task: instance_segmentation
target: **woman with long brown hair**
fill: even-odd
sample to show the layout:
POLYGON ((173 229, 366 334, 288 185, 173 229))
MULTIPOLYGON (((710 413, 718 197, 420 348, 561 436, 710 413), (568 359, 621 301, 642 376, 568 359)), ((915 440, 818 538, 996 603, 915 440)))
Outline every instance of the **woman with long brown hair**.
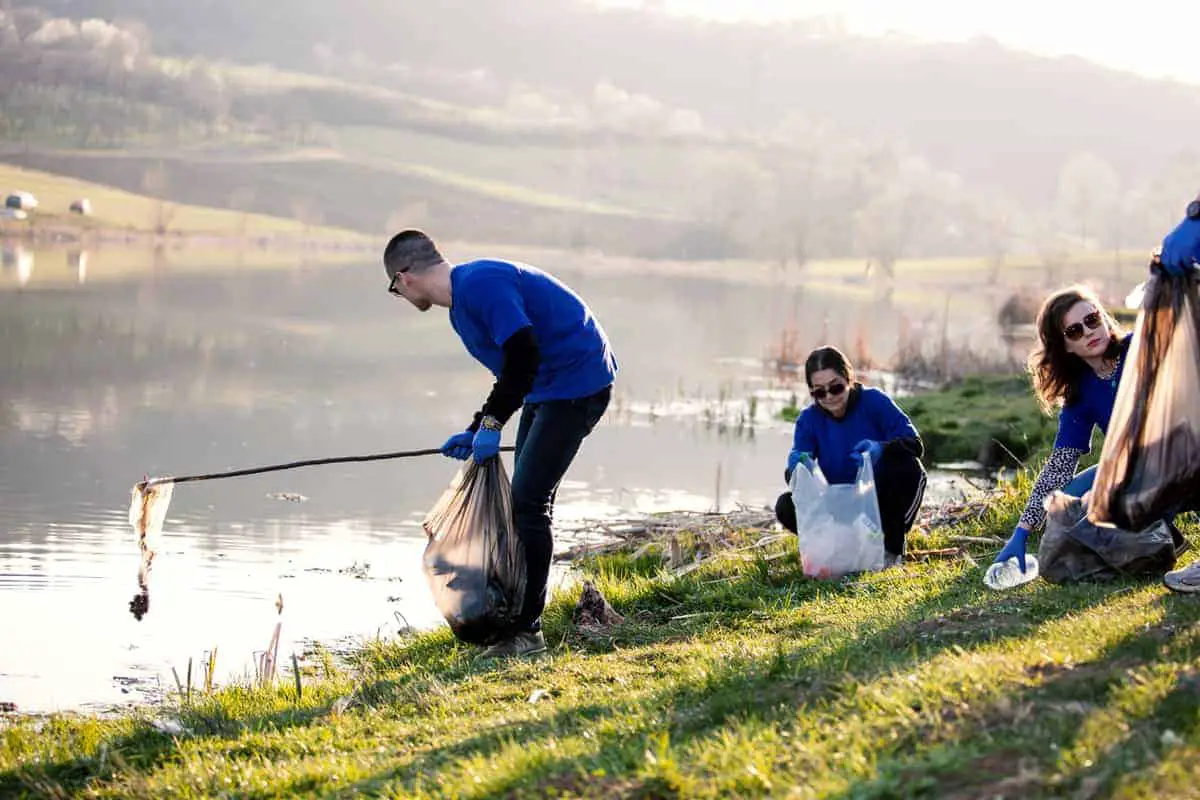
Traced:
POLYGON ((1046 497, 1058 489, 1075 496, 1082 496, 1091 490, 1095 480, 1096 466, 1075 474, 1080 458, 1090 451, 1093 428, 1106 432, 1132 334, 1125 334, 1093 292, 1085 287, 1076 285, 1055 292, 1044 301, 1036 320, 1038 343, 1029 356, 1028 368, 1039 404, 1048 415, 1059 408, 1058 429, 1053 450, 1043 465, 1018 524, 996 561, 1003 562, 1015 557, 1025 573, 1026 544, 1030 532, 1044 523, 1046 514, 1043 503, 1046 497))

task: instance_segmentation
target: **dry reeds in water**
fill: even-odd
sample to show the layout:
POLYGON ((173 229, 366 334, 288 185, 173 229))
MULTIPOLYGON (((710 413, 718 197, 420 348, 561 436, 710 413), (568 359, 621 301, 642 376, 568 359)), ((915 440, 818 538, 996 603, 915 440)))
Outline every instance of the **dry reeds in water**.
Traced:
MULTIPOLYGON (((273 683, 277 668, 278 651, 282 624, 281 620, 275 624, 272 636, 265 651, 259 656, 257 664, 258 672, 258 681, 260 686, 268 686, 273 683)), ((283 603, 281 593, 276 600, 276 606, 277 614, 282 615, 283 603)))

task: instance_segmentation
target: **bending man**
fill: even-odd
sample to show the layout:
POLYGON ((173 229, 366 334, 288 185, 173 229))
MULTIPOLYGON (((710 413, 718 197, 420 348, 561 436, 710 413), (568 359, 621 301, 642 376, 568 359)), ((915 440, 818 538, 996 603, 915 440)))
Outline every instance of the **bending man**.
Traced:
POLYGON ((498 456, 502 429, 519 408, 524 407, 517 427, 512 485, 515 526, 527 556, 527 589, 519 624, 510 635, 481 654, 486 658, 533 654, 546 649, 540 621, 547 597, 547 582, 553 547, 551 520, 557 488, 579 449, 608 406, 617 365, 605 332, 585 302, 561 281, 530 265, 488 258, 451 266, 443 257, 432 240, 420 230, 405 230, 391 238, 383 256, 391 294, 406 299, 421 312, 436 306, 449 308, 449 321, 470 354, 497 376, 491 392, 467 429, 450 437, 441 449, 445 455, 462 460, 472 456, 479 464, 498 456))

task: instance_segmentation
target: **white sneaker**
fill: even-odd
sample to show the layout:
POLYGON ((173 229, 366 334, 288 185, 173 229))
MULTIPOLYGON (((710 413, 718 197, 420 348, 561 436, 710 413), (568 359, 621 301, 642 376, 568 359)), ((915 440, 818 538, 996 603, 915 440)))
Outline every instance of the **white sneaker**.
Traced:
POLYGON ((1194 594, 1200 593, 1200 560, 1196 560, 1186 567, 1166 573, 1163 578, 1163 582, 1170 590, 1181 593, 1194 594))

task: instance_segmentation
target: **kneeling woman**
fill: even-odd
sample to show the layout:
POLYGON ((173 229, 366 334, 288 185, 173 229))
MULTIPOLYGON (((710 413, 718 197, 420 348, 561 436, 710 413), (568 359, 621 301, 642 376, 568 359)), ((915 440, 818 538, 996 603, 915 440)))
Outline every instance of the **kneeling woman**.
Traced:
MULTIPOLYGON (((805 362, 805 376, 814 403, 803 410, 795 423, 793 447, 788 458, 785 479, 790 485, 793 470, 799 466, 811 470, 816 463, 830 484, 854 483, 863 456, 872 458, 888 567, 902 561, 905 538, 916 518, 925 492, 926 474, 920 461, 924 445, 910 419, 885 392, 858 384, 850 361, 834 346, 814 349, 805 362)), ((781 524, 795 533, 797 529, 796 511, 791 493, 786 491, 777 501, 776 514, 781 524)))
POLYGON ((1016 557, 1021 571, 1025 572, 1027 538, 1046 521, 1045 498, 1057 490, 1079 497, 1090 493, 1098 470, 1093 466, 1075 473, 1080 459, 1090 451, 1094 427, 1106 434, 1132 334, 1124 333, 1093 292, 1081 286, 1072 286, 1054 293, 1045 300, 1037 316, 1038 342, 1029 357, 1028 367, 1039 404, 1047 414, 1059 409, 1055 445, 1040 471, 1018 524, 996 559, 997 563, 1016 557))

